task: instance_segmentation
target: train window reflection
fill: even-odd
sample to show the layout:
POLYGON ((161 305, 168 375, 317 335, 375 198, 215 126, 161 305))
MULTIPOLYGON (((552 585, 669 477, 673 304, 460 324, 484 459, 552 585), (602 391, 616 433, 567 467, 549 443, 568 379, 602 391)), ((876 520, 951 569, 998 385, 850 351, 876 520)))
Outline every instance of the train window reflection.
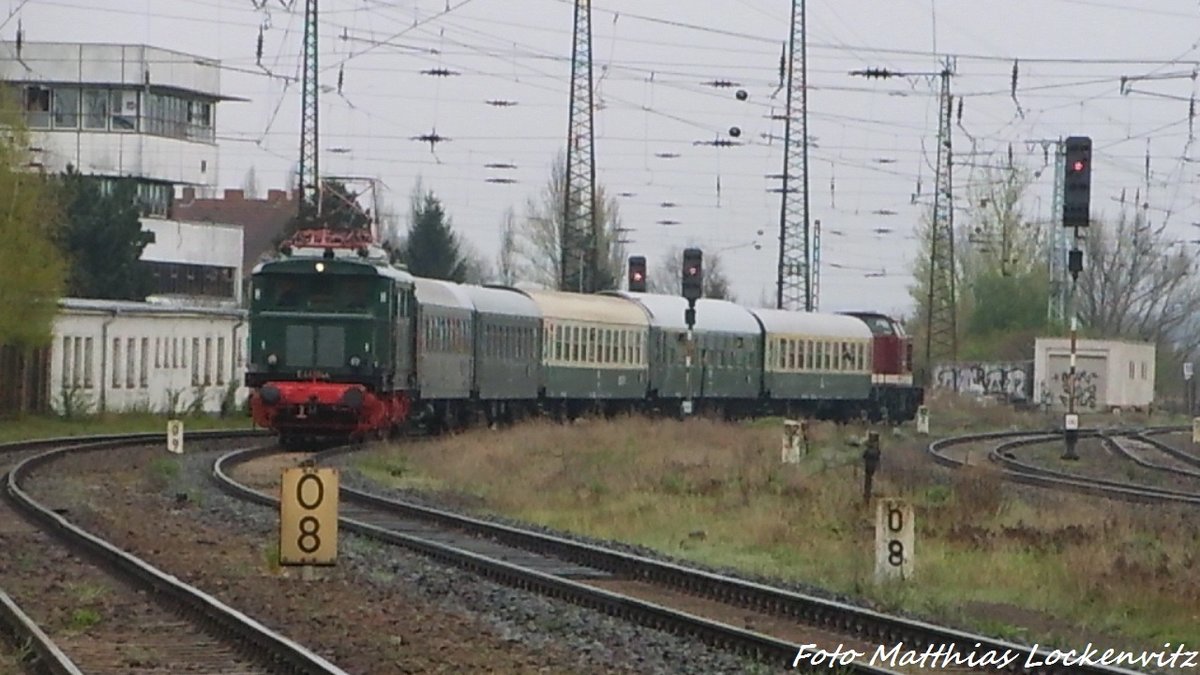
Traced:
POLYGON ((274 276, 260 279, 265 306, 275 309, 332 312, 369 310, 377 286, 375 280, 371 278, 326 276, 322 277, 290 276, 274 276))

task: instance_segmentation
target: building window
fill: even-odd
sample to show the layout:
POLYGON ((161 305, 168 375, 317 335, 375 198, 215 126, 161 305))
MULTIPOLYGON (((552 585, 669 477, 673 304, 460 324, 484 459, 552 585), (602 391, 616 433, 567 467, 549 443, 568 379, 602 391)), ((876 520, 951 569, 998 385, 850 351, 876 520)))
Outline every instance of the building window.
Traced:
POLYGON ((224 368, 225 360, 225 341, 223 337, 219 337, 217 340, 217 352, 216 361, 217 365, 216 378, 217 385, 225 385, 225 372, 224 368))
POLYGON ((138 125, 138 92, 134 90, 127 90, 115 89, 110 91, 111 131, 119 132, 136 132, 138 125))
POLYGON ((84 89, 82 98, 83 110, 83 129, 88 130, 104 130, 108 129, 109 105, 109 94, 107 89, 84 89))
POLYGON ((121 388, 121 342, 120 338, 114 338, 112 344, 112 361, 111 370, 112 386, 115 388, 121 388))
POLYGON ((45 87, 29 86, 25 88, 25 100, 24 104, 26 123, 32 128, 49 128, 51 120, 51 90, 45 87))
POLYGON ((213 349, 212 338, 205 338, 205 354, 203 380, 203 384, 207 386, 212 384, 212 367, 213 349))
POLYGON ((200 338, 193 338, 191 351, 192 359, 191 381, 193 386, 199 386, 201 382, 200 375, 200 338))
POLYGON ((71 383, 72 377, 73 354, 72 345, 72 338, 68 337, 64 337, 62 341, 62 388, 67 389, 71 383))
POLYGON ((80 90, 73 88, 56 88, 53 92, 53 128, 58 129, 78 129, 80 120, 80 90))
POLYGON ((88 389, 93 388, 93 338, 89 337, 85 339, 84 358, 84 387, 88 389))
POLYGON ((133 389, 135 385, 135 370, 136 342, 136 338, 127 338, 126 378, 127 388, 133 389))
POLYGON ((235 298, 234 268, 149 261, 142 261, 148 269, 152 280, 152 293, 167 295, 181 295, 235 298))
POLYGON ((141 388, 148 388, 149 354, 149 338, 141 338, 141 354, 139 383, 141 388))

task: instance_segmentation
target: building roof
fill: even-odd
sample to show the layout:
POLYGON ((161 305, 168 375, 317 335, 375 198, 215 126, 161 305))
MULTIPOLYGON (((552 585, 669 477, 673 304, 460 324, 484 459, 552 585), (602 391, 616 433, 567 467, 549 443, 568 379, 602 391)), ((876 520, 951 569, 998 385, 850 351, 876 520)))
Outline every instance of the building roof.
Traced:
POLYGON ((244 275, 249 276, 253 268, 264 256, 274 253, 276 239, 281 236, 287 224, 297 212, 298 203, 283 190, 269 190, 265 199, 246 199, 243 190, 224 190, 224 198, 197 198, 193 188, 184 188, 182 198, 175 200, 172 209, 172 217, 193 222, 210 222, 240 225, 243 229, 242 269, 244 275))
POLYGON ((65 311, 124 314, 129 315, 153 315, 202 316, 229 318, 244 318, 248 315, 246 310, 234 307, 218 307, 195 304, 177 303, 155 303, 119 300, 72 298, 60 298, 59 303, 60 308, 65 311))

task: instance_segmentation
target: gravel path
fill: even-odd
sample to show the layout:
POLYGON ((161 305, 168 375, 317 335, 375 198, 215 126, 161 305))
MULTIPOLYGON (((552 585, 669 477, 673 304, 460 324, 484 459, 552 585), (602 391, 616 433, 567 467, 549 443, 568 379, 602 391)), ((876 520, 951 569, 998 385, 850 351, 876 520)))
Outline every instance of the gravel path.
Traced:
POLYGON ((195 451, 176 463, 157 448, 72 459, 71 477, 42 480, 40 490, 49 495, 78 494, 92 508, 79 508, 75 518, 134 553, 199 586, 324 655, 351 672, 535 672, 740 673, 754 670, 754 664, 675 636, 629 624, 572 605, 510 589, 347 532, 341 535, 338 567, 320 571, 317 582, 300 582, 291 571, 272 568, 269 558, 278 534, 275 511, 229 498, 214 487, 209 477, 214 451, 195 451), (132 460, 132 468, 113 468, 132 460))

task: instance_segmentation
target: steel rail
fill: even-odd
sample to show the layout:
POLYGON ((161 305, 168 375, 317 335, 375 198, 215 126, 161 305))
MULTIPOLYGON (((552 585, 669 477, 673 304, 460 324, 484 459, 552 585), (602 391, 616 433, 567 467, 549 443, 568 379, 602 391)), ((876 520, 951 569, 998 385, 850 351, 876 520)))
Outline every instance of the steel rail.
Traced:
MULTIPOLYGON (((233 641, 244 645, 251 656, 284 672, 310 675, 346 675, 344 671, 322 657, 199 589, 187 584, 75 525, 28 494, 20 485, 36 469, 71 454, 96 451, 165 438, 165 434, 131 434, 105 437, 97 442, 87 438, 69 439, 75 444, 50 450, 24 459, 8 473, 5 481, 6 495, 15 506, 70 547, 86 554, 127 579, 185 610, 233 641)), ((239 431, 198 431, 189 434, 189 438, 209 440, 263 437, 263 432, 239 431)))
MULTIPOLYGON (((1003 441, 988 451, 988 459, 999 466, 1005 478, 1012 481, 1032 485, 1138 502, 1164 502, 1200 505, 1200 494, 1180 491, 1100 478, 1093 478, 1042 467, 1018 459, 1011 453, 1016 448, 1056 441, 1062 438, 1062 431, 1031 431, 1027 430, 970 434, 944 438, 930 443, 927 450, 937 463, 954 468, 964 466, 964 462, 944 454, 945 450, 951 446, 994 440, 1003 441)), ((1181 430, 1181 427, 1154 427, 1147 429, 1080 429, 1080 437, 1096 437, 1101 438, 1133 436, 1148 433, 1166 433, 1181 430)))
MULTIPOLYGON (((991 651, 1020 655, 1007 670, 1011 672, 1025 672, 1024 664, 1037 657, 1048 657, 1052 650, 1027 646, 915 620, 883 614, 865 608, 610 549, 374 495, 342 486, 339 493, 349 502, 426 520, 522 549, 544 553, 628 578, 650 582, 721 602, 788 618, 818 629, 843 633, 884 645, 904 644, 916 647, 953 643, 962 653, 991 651)), ((518 584, 525 575, 547 576, 525 570, 511 570, 506 563, 477 561, 475 554, 460 557, 445 546, 343 517, 339 520, 349 529, 441 556, 447 561, 461 564, 486 575, 490 566, 505 570, 501 576, 518 584)), ((216 461, 212 475, 229 493, 264 504, 277 505, 274 499, 230 479, 226 468, 271 453, 267 450, 230 452, 216 461)), ((1038 673, 1132 675, 1135 671, 1096 665, 1047 665, 1039 667, 1038 673)), ((572 596, 559 596, 589 605, 594 588, 550 576, 559 594, 570 588, 572 596)), ((759 656, 768 654, 791 661, 800 645, 788 645, 777 652, 762 649, 767 636, 751 634, 759 656)), ((750 632, 726 626, 723 634, 717 636, 718 644, 729 643, 731 635, 750 632)), ((316 455, 320 459, 347 451, 344 447, 316 455)), ((661 616, 665 609, 654 605, 652 616, 661 616)), ((646 603, 626 598, 623 606, 646 603)))
POLYGON ((54 675, 84 675, 81 671, 41 629, 6 593, 0 590, 0 626, 20 644, 27 644, 35 656, 33 662, 39 670, 48 672, 54 675))

